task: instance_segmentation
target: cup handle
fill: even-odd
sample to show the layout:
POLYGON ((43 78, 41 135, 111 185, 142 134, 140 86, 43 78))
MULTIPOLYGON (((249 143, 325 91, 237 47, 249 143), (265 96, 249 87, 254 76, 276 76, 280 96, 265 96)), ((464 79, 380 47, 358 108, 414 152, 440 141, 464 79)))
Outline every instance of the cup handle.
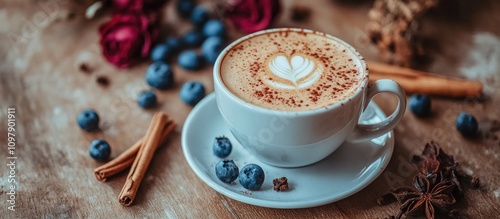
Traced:
POLYGON ((404 90, 395 81, 387 79, 381 79, 369 84, 367 94, 363 108, 363 111, 365 111, 369 103, 374 96, 379 93, 386 92, 392 93, 396 95, 398 99, 398 104, 394 112, 384 120, 380 122, 373 124, 357 124, 354 130, 349 136, 346 141, 349 142, 354 143, 366 141, 380 136, 391 131, 399 122, 403 116, 406 108, 406 96, 404 90))

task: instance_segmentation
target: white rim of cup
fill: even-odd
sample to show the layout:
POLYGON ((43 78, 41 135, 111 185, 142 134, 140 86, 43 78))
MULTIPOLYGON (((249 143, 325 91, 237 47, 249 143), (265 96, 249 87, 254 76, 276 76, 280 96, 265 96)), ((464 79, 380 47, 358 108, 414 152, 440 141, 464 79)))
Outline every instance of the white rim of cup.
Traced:
POLYGON ((342 40, 329 34, 308 29, 296 28, 275 28, 263 30, 246 35, 234 41, 224 48, 224 49, 218 56, 214 65, 213 71, 214 83, 218 83, 223 92, 235 101, 246 107, 262 113, 273 113, 288 116, 307 116, 307 115, 323 113, 333 108, 336 108, 345 104, 350 101, 354 96, 360 95, 368 84, 369 78, 368 79, 369 72, 366 61, 356 49, 349 44, 342 40), (260 35, 272 33, 282 31, 289 31, 310 33, 324 36, 340 43, 352 52, 358 59, 361 65, 360 69, 363 73, 360 85, 352 95, 345 99, 330 105, 316 109, 292 111, 276 110, 262 107, 249 103, 232 93, 225 85, 222 80, 220 73, 220 66, 224 58, 230 49, 247 39, 260 35))

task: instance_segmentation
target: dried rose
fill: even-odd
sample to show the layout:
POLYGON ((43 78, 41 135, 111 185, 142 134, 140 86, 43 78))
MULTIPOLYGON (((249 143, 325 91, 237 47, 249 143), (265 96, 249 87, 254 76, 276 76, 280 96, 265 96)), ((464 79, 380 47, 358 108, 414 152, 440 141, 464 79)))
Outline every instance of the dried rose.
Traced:
POLYGON ((224 9, 224 14, 227 19, 232 22, 235 27, 242 31, 246 33, 250 33, 265 29, 269 27, 272 22, 279 12, 280 8, 280 0, 230 0, 228 5, 224 9))
POLYGON ((114 12, 126 12, 139 11, 152 9, 156 9, 161 6, 167 1, 165 0, 111 0, 111 7, 114 12))
POLYGON ((151 23, 151 22, 145 14, 139 13, 116 13, 110 21, 104 24, 99 27, 100 39, 100 43, 103 54, 108 61, 119 68, 126 68, 133 64, 137 59, 147 57, 149 53, 152 42, 156 36, 158 31, 151 23))

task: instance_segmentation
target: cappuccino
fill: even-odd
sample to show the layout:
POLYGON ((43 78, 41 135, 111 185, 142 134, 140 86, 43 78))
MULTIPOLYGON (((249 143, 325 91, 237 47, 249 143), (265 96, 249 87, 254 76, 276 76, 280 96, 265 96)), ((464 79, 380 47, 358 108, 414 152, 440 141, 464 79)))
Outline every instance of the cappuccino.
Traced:
POLYGON ((367 74, 356 52, 349 46, 337 39, 322 33, 296 29, 287 29, 274 32, 269 32, 251 36, 232 46, 222 58, 220 65, 220 73, 223 83, 234 95, 251 104, 269 109, 287 111, 300 111, 317 109, 331 105, 348 98, 354 94, 367 74))

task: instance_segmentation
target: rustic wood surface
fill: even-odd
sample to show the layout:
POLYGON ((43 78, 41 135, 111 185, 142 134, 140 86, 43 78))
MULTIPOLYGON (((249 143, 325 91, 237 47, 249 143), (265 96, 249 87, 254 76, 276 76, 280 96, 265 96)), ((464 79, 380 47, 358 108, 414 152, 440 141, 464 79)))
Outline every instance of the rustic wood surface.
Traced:
MULTIPOLYGON (((446 75, 452 75, 480 80, 485 84, 485 100, 467 99, 432 98, 432 114, 429 118, 419 119, 408 111, 394 132, 396 141, 394 154, 386 170, 375 181, 359 192, 341 201, 313 208, 285 210, 258 207, 235 201, 218 193, 202 182, 189 167, 182 152, 180 139, 183 123, 192 108, 182 103, 178 97, 178 91, 183 82, 193 79, 200 81, 212 92, 211 66, 197 72, 188 72, 174 64, 175 88, 159 93, 160 107, 147 111, 138 108, 134 100, 138 92, 148 88, 143 79, 147 61, 127 70, 118 70, 106 62, 99 52, 97 26, 109 18, 108 13, 89 21, 84 19, 78 1, 47 0, 27 1, 1 0, 0 5, 0 115, 1 169, 0 188, 1 202, 0 218, 101 218, 108 217, 127 218, 131 217, 162 218, 383 218, 397 213, 399 205, 378 206, 375 199, 396 186, 410 185, 412 176, 417 173, 409 163, 411 154, 420 153, 425 143, 432 139, 440 143, 444 150, 453 155, 465 171, 480 178, 482 185, 480 189, 466 191, 465 198, 458 203, 460 215, 465 218, 496 218, 500 213, 500 130, 490 126, 496 120, 500 120, 500 53, 500 3, 496 1, 460 1, 462 6, 437 10, 423 22, 423 33, 435 44, 428 52, 432 60, 416 68, 446 75), (100 165, 88 156, 88 143, 95 138, 106 138, 112 146, 112 158, 118 155, 144 135, 154 110, 161 110, 172 116, 179 125, 167 143, 158 149, 132 207, 122 207, 117 199, 127 174, 122 174, 103 184, 93 177, 93 169, 100 165), (7 194, 9 190, 7 159, 7 107, 16 107, 16 212, 8 211, 7 194), (457 115, 463 111, 472 113, 480 120, 481 135, 473 139, 464 139, 456 130, 454 124, 457 115), (84 108, 95 108, 100 115, 103 131, 99 133, 87 133, 80 130, 76 123, 76 115, 84 108), (89 62, 92 69, 91 73, 83 73, 77 65, 83 61, 89 62), (109 78, 110 84, 105 88, 96 83, 96 79, 102 76, 109 78), (67 17, 69 11, 77 11, 76 15, 67 17), (51 2, 53 7, 43 7, 46 2, 51 2)), ((372 1, 296 1, 283 1, 283 10, 275 27, 304 27, 336 35, 356 47, 369 60, 381 61, 376 49, 366 43, 364 32, 368 21, 367 14, 372 1), (311 16, 306 22, 295 22, 290 19, 291 9, 296 3, 311 8, 311 16)), ((163 20, 163 32, 180 34, 190 28, 188 22, 178 19, 173 8, 173 0, 164 9, 167 15, 163 20)), ((376 99, 387 114, 395 104, 392 96, 381 96, 376 99)), ((231 30, 231 39, 242 35, 231 30)))

